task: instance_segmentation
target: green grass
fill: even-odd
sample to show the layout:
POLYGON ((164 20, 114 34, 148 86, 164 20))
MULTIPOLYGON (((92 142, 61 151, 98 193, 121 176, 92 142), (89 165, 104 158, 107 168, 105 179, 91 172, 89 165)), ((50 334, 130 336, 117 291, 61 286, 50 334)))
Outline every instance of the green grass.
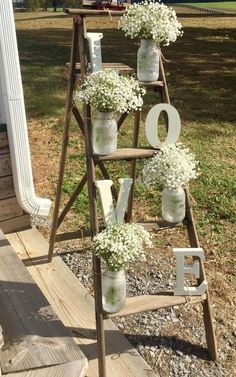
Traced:
POLYGON ((187 5, 192 5, 203 8, 220 10, 225 11, 232 12, 236 12, 236 5, 235 1, 231 1, 227 2, 214 2, 188 3, 183 3, 187 5))
MULTIPOLYGON (((219 251, 226 245, 229 253, 233 248, 233 240, 236 230, 235 222, 236 205, 235 160, 236 162, 235 105, 236 70, 234 59, 236 32, 234 18, 216 18, 202 17, 188 18, 183 19, 185 35, 174 44, 163 49, 163 54, 168 61, 165 65, 169 90, 172 103, 180 113, 182 124, 181 141, 188 145, 195 153, 200 162, 201 176, 189 185, 195 201, 194 211, 202 244, 210 235, 212 242, 218 245, 219 251)), ((64 117, 67 83, 63 78, 64 64, 69 61, 70 53, 72 20, 61 13, 46 12, 28 13, 16 14, 16 23, 27 114, 28 118, 35 127, 29 126, 32 143, 37 143, 33 149, 37 166, 41 148, 55 140, 50 152, 59 157, 64 117), (45 132, 38 135, 43 123, 45 132)), ((90 19, 88 28, 95 30, 95 24, 104 35, 102 42, 103 61, 125 63, 135 68, 136 62, 137 42, 124 37, 121 31, 115 30, 115 21, 107 18, 102 21, 90 19), (121 42, 124 47, 121 54, 121 42)), ((66 172, 63 188, 64 195, 68 197, 73 191, 86 169, 84 158, 84 148, 83 139, 74 120, 71 129, 66 172)), ((135 192, 134 214, 138 218, 160 215, 160 194, 158 190, 148 191, 138 185, 135 192)), ((86 189, 72 207, 74 211, 70 218, 69 225, 87 225, 89 220, 87 208, 88 201, 86 189)), ((144 121, 147 113, 152 106, 160 101, 158 94, 149 92, 146 97, 142 118, 140 145, 148 145, 144 133, 144 121)), ((108 168, 117 188, 117 178, 129 175, 129 163, 108 163, 108 168)), ((131 114, 119 133, 119 146, 127 146, 131 144, 133 119, 131 114)), ((43 174, 48 181, 52 181, 50 195, 53 199, 55 194, 54 189, 57 178, 57 165, 53 164, 43 174)), ((138 173, 142 168, 142 161, 137 166, 138 173)), ((43 159, 51 162, 46 154, 43 159)), ((37 183, 44 178, 37 176, 37 183)), ((45 153, 49 155, 50 150, 45 148, 45 153)), ((44 187, 48 187, 48 182, 45 181, 44 187)))
MULTIPOLYGON (((229 320, 234 318, 235 266, 236 202, 236 113, 235 109, 236 97, 235 93, 236 81, 235 52, 236 30, 234 17, 206 17, 193 14, 189 17, 185 14, 181 21, 184 26, 184 35, 176 43, 162 49, 163 55, 168 60, 165 64, 168 86, 172 105, 179 111, 182 124, 181 141, 194 151, 199 161, 201 175, 190 184, 193 208, 200 244, 204 250, 206 258, 205 264, 212 302, 212 307, 217 334, 218 349, 222 349, 227 345, 228 355, 224 358, 224 351, 220 356, 219 365, 226 373, 234 368, 233 355, 229 348, 233 341, 233 335, 229 320)), ((34 178, 37 195, 54 199, 56 186, 64 120, 67 83, 63 77, 65 63, 69 61, 72 31, 72 19, 60 13, 46 12, 24 13, 16 13, 16 23, 29 132, 34 178)), ((119 31, 115 29, 115 18, 88 19, 88 29, 103 31, 102 52, 104 62, 122 62, 135 68, 138 43, 127 38, 119 31)), ((84 151, 84 141, 78 126, 72 116, 61 207, 66 203, 86 170, 84 151)), ((161 213, 160 187, 147 190, 137 183, 134 195, 134 220, 159 218, 161 213)), ((165 232, 159 232, 154 236, 155 248, 147 258, 151 269, 161 265, 158 260, 174 247, 188 247, 187 237, 183 229, 178 228, 165 232)), ((60 227, 61 231, 76 230, 89 227, 88 197, 86 185, 60 227)), ((106 164, 117 190, 119 190, 118 178, 129 176, 130 164, 125 161, 106 164)), ((146 96, 143 110, 140 137, 140 146, 147 145, 144 130, 144 124, 147 113, 155 103, 161 102, 158 93, 149 92, 146 96)), ((132 139, 133 116, 130 114, 118 135, 119 146, 130 146, 132 139)), ((203 370, 206 365, 203 360, 198 359, 198 367, 203 370)), ((142 168, 143 162, 137 162, 137 176, 142 168)), ((188 322, 183 322, 180 329, 187 331, 188 322)), ((49 230, 41 228, 44 235, 48 237, 49 230)), ((167 267, 172 269, 172 263, 166 258, 167 267)), ((101 209, 98 201, 98 214, 101 219, 101 209)), ((101 177, 99 170, 95 170, 97 179, 101 177)), ((188 315, 185 308, 182 319, 188 315)), ((201 314, 197 309, 196 314, 199 319, 201 314)), ((74 241, 70 241, 69 246, 74 245, 74 241)), ((211 365, 207 359, 207 369, 211 365)), ((173 334, 171 326, 170 340, 173 334)), ((156 364, 157 372, 161 372, 156 364)))

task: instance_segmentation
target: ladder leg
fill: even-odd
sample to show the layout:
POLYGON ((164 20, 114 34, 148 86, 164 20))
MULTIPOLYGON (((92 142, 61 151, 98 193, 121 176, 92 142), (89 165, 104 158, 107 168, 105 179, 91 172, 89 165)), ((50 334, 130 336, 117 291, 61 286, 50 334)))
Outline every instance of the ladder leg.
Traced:
POLYGON ((163 81, 164 87, 160 88, 161 96, 163 102, 170 104, 170 99, 168 89, 165 73, 163 63, 162 57, 160 57, 160 79, 163 81))
MULTIPOLYGON (((80 182, 72 194, 70 198, 58 217, 58 228, 62 222, 78 196, 81 192, 85 185, 87 180, 87 173, 85 173, 80 182)), ((110 179, 110 176, 105 166, 101 160, 96 163, 100 169, 102 174, 105 179, 110 179)), ((118 197, 118 195, 116 190, 113 185, 111 189, 115 201, 117 201, 118 197)))
MULTIPOLYGON (((205 329, 207 346, 208 347, 208 351, 213 361, 217 361, 218 357, 216 340, 213 321, 211 308, 211 304, 209 292, 207 287, 206 292, 206 298, 203 302, 203 317, 205 329)), ((200 247, 193 216, 188 189, 185 190, 186 198, 186 210, 187 230, 191 247, 200 247)), ((202 261, 200 260, 200 281, 206 280, 205 269, 202 261)))
MULTIPOLYGON (((104 323, 104 319, 102 305, 102 298, 101 275, 101 271, 100 258, 93 255, 94 286, 95 310, 96 318, 97 340, 98 367, 99 369, 99 377, 106 377, 105 354, 105 342, 104 323)), ((90 218, 90 224, 92 237, 96 235, 99 231, 97 215, 96 197, 95 174, 95 165, 92 156, 91 134, 91 130, 90 109, 88 105, 84 105, 85 123, 84 121, 85 126, 84 131, 85 138, 86 156, 87 168, 89 204, 90 218)))
POLYGON ((87 173, 85 173, 82 179, 74 191, 69 200, 62 211, 61 212, 60 216, 58 218, 58 226, 60 226, 60 225, 73 204, 85 185, 87 180, 87 173))
POLYGON ((49 243, 48 261, 51 262, 52 258, 55 240, 57 228, 58 228, 58 217, 60 205, 61 193, 65 167, 65 163, 68 143, 71 115, 73 97, 74 81, 74 72, 76 64, 76 58, 78 46, 78 21, 73 20, 73 29, 72 44, 70 62, 70 71, 68 88, 67 95, 67 99, 65 117, 65 123, 63 135, 62 147, 60 161, 59 170, 59 174, 57 184, 56 196, 55 200, 53 218, 52 226, 49 243))
MULTIPOLYGON (((131 163, 131 174, 130 174, 133 181, 130 191, 128 204, 127 213, 127 222, 129 222, 130 221, 132 217, 133 201, 134 191, 134 187, 136 175, 136 160, 133 160, 131 163)), ((140 125, 141 113, 140 111, 136 111, 134 117, 134 125, 133 142, 133 146, 134 148, 138 146, 139 133, 140 125)))
MULTIPOLYGON (((216 340, 213 321, 212 316, 211 305, 209 292, 207 287, 206 292, 206 300, 203 301, 203 317, 205 329, 208 351, 213 361, 217 361, 218 357, 216 340)), ((193 213, 191 207, 190 199, 188 189, 185 190, 186 198, 186 213, 187 229, 190 245, 192 247, 200 247, 194 220, 193 213)), ((160 88, 159 89, 162 101, 170 104, 170 99, 168 91, 167 83, 162 58, 160 60, 160 79, 164 82, 164 87, 160 88)), ((200 281, 206 280, 205 269, 202 261, 200 260, 200 281)), ((168 127, 168 119, 164 118, 168 127)))
MULTIPOLYGON (((167 83, 164 69, 162 57, 160 57, 160 78, 163 83, 163 86, 158 88, 161 99, 161 102, 170 104, 170 100, 169 95, 167 83)), ((166 127, 167 132, 168 130, 168 117, 165 111, 163 114, 163 115, 166 127)))
MULTIPOLYGON (((96 235, 99 231, 97 212, 96 197, 95 174, 95 166, 93 158, 93 151, 91 142, 92 138, 91 110, 89 105, 84 104, 83 107, 84 129, 87 173, 87 178, 89 202, 90 221, 91 233, 92 237, 96 235)), ((106 377, 105 343, 104 318, 102 304, 101 270, 100 258, 94 255, 93 256, 94 287, 95 310, 97 338, 97 349, 98 363, 99 377, 106 377)), ((84 36, 84 21, 83 18, 79 30, 79 38, 81 70, 82 76, 86 71, 85 46, 86 42, 84 36)))

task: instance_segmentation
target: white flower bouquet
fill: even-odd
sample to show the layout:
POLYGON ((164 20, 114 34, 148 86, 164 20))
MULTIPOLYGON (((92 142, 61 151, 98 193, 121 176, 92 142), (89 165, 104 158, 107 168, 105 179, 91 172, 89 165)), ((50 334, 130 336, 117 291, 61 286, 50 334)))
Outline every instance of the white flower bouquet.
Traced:
POLYGON ((140 177, 141 181, 148 187, 149 187, 155 184, 160 183, 165 187, 171 190, 175 190, 179 187, 183 185, 188 183, 190 179, 195 179, 198 175, 197 168, 198 162, 197 162, 193 153, 181 143, 175 144, 170 144, 164 147, 147 162, 144 166, 142 173, 140 177))
POLYGON ((152 246, 151 236, 144 228, 137 224, 129 223, 115 223, 107 226, 107 228, 92 239, 92 248, 93 252, 104 260, 107 266, 110 271, 119 271, 127 267, 129 263, 133 262, 137 260, 141 261, 145 260, 144 248, 145 246, 150 247, 152 246))
POLYGON ((176 12, 171 8, 163 4, 151 1, 145 1, 138 4, 127 5, 127 12, 119 19, 118 28, 124 31, 126 36, 130 36, 132 39, 136 37, 143 39, 153 39, 159 45, 168 45, 172 42, 176 41, 177 37, 184 33, 181 31, 182 25, 177 19, 176 12))
POLYGON ((139 86, 138 81, 133 78, 120 75, 113 70, 109 69, 104 70, 92 73, 85 81, 82 85, 80 90, 76 92, 75 99, 92 105, 97 110, 101 112, 108 112, 123 113, 141 109, 143 102, 142 98, 146 92, 145 89, 139 86))

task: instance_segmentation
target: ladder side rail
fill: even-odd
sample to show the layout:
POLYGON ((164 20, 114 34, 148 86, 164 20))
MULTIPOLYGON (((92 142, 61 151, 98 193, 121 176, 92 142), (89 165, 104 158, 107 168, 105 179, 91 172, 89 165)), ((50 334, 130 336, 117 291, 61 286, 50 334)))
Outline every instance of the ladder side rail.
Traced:
MULTIPOLYGON (((136 175, 136 165, 137 161, 136 159, 132 161, 131 160, 131 164, 130 175, 133 180, 133 182, 130 191, 128 203, 127 213, 127 217, 126 219, 129 223, 132 218, 133 204, 134 190, 136 175)), ((140 126, 141 116, 141 111, 136 111, 134 115, 134 123, 133 138, 132 145, 134 148, 138 147, 139 137, 140 126)))
POLYGON ((63 137, 61 153, 59 167, 59 171, 54 208, 52 227, 50 237, 49 244, 48 261, 51 262, 52 258, 56 235, 56 231, 58 226, 58 218, 60 206, 61 194, 64 174, 68 143, 72 109, 73 96, 74 86, 75 79, 74 74, 76 63, 76 58, 78 49, 79 31, 79 25, 81 21, 81 17, 76 17, 78 18, 73 18, 73 23, 72 44, 70 60, 70 69, 69 80, 68 84, 66 105, 65 116, 65 123, 63 133, 63 137))
MULTIPOLYGON (((82 134, 84 137, 84 123, 82 118, 76 106, 74 106, 72 111, 78 124, 82 134)), ((102 174, 105 179, 111 179, 107 169, 103 161, 98 161, 94 164, 98 166, 102 174)), ((118 194, 114 186, 112 186, 112 193, 115 200, 117 202, 118 194)), ((121 116, 119 120, 120 120, 119 126, 120 125, 121 128, 121 126, 123 122, 123 117, 121 116)), ((71 206, 73 203, 74 202, 71 202, 71 206)), ((125 118, 127 115, 126 113, 125 118)), ((75 197, 74 201, 76 199, 75 197)), ((68 212, 67 210, 66 214, 68 212)), ((79 194, 80 190, 78 193, 79 194)), ((68 210, 70 209, 69 207, 68 210)))
MULTIPOLYGON (((162 80, 163 84, 163 86, 158 88, 163 103, 166 103, 171 104, 169 94, 166 78, 163 62, 162 54, 161 52, 160 61, 160 79, 162 80)), ((167 132, 168 130, 168 118, 166 112, 164 112, 163 115, 165 121, 166 127, 167 132)))
MULTIPOLYGON (((65 206, 61 212, 58 218, 57 228, 58 227, 59 227, 72 206, 84 187, 86 183, 87 179, 87 173, 85 173, 81 180, 75 189, 65 206)), ((105 180, 106 179, 111 179, 107 169, 106 169, 105 165, 102 161, 98 161, 94 164, 98 166, 105 180)), ((117 203, 118 195, 117 191, 114 186, 111 187, 113 197, 117 203)))
MULTIPOLYGON (((218 358, 217 345, 215 334, 212 313, 211 308, 211 304, 208 287, 207 285, 206 290, 206 299, 202 301, 203 311, 203 317, 205 329, 207 345, 208 347, 208 351, 213 361, 217 361, 218 358)), ((199 248, 200 244, 198 238, 192 209, 191 205, 189 192, 187 188, 185 189, 186 201, 186 209, 187 231, 188 235, 190 244, 191 247, 195 248, 195 247, 199 248)), ((207 280, 206 277, 203 261, 200 259, 198 259, 200 264, 200 282, 207 280)))
POLYGON ((70 197, 68 201, 63 209, 60 214, 58 218, 57 226, 59 227, 70 209, 79 195, 83 189, 86 183, 87 179, 87 173, 85 173, 78 185, 70 197))
MULTIPOLYGON (((92 138, 91 106, 84 103, 83 106, 84 130, 87 174, 87 181, 89 202, 90 224, 92 237, 96 235, 99 231, 99 228, 97 214, 97 205, 95 179, 95 165, 93 157, 92 138)), ((96 326, 97 334, 97 347, 98 363, 99 377, 106 377, 105 348, 105 342, 104 319, 102 304, 101 270, 101 259, 97 256, 93 255, 94 290, 96 326)), ((86 27, 83 16, 79 31, 79 44, 81 48, 79 50, 81 69, 82 76, 86 71, 86 66, 87 64, 85 56, 85 50, 86 40, 84 35, 86 34, 86 27)))
MULTIPOLYGON (((160 56, 160 78, 163 82, 163 86, 159 86, 154 88, 155 92, 156 91, 158 90, 162 101, 166 103, 170 104, 170 99, 167 85, 165 73, 162 58, 162 56, 160 56)), ((134 159, 131 163, 131 176, 133 180, 133 183, 131 187, 129 198, 127 213, 126 220, 129 222, 132 218, 133 202, 134 192, 134 188, 136 176, 136 165, 137 161, 134 159)), ((141 113, 142 112, 139 111, 135 112, 134 126, 133 137, 133 141, 132 146, 137 149, 138 145, 140 128, 141 117, 141 113)), ((166 126, 167 131, 168 129, 168 118, 166 113, 164 111, 164 114, 163 114, 166 126)))
POLYGON ((170 104, 171 104, 169 94, 167 83, 166 77, 164 69, 162 54, 161 53, 160 60, 160 78, 164 85, 162 86, 164 87, 160 87, 160 91, 161 97, 163 102, 170 104))
MULTIPOLYGON (((96 193, 95 178, 95 166, 92 154, 91 131, 91 119, 90 121, 91 113, 90 106, 85 104, 84 103, 85 131, 85 138, 87 173, 87 179, 89 202, 90 221, 91 233, 92 237, 96 235, 99 231, 98 221, 97 216, 96 193)), ((106 377, 105 354, 105 342, 104 321, 102 305, 102 298, 101 275, 101 262, 99 257, 93 255, 94 288, 95 310, 96 319, 97 339, 97 347, 98 361, 99 377, 106 377)))

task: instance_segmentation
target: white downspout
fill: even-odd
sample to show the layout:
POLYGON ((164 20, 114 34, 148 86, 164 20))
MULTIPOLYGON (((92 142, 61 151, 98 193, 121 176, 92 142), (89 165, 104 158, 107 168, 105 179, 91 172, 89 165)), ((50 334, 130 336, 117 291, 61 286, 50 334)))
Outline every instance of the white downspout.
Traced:
MULTIPOLYGON (((6 121, 4 108, 2 94, 1 78, 1 76, 0 77, 0 125, 3 124, 5 124, 5 120, 6 121)), ((0 60, 1 62, 1 58, 0 60)), ((1 74, 1 70, 0 73, 1 74)))
POLYGON ((51 204, 50 200, 37 197, 35 193, 33 181, 28 135, 23 93, 19 60, 13 13, 12 0, 0 0, 0 75, 4 112, 1 105, 1 117, 5 116, 5 122, 7 126, 13 176, 15 191, 17 199, 21 207, 27 212, 32 215, 47 216, 49 212, 51 204))

